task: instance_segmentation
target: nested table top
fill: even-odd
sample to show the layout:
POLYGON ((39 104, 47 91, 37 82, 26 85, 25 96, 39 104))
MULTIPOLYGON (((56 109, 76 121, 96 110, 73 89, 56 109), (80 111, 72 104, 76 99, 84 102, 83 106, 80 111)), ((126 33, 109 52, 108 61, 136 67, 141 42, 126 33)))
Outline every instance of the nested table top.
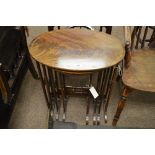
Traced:
POLYGON ((56 30, 49 32, 44 33, 35 38, 31 43, 29 47, 29 50, 32 57, 37 61, 43 64, 51 67, 57 69, 71 71, 88 71, 97 70, 105 68, 112 66, 116 64, 122 60, 124 56, 124 50, 120 40, 113 36, 105 33, 103 32, 92 31, 83 29, 64 29, 60 30, 56 30))

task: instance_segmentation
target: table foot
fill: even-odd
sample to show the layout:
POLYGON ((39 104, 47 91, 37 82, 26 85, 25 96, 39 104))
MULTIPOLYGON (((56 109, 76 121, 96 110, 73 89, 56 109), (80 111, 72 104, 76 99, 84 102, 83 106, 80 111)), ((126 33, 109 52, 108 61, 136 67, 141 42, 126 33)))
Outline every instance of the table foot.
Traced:
POLYGON ((104 116, 104 120, 106 124, 107 123, 108 117, 107 116, 107 112, 104 116))
POLYGON ((64 113, 62 117, 62 120, 65 121, 66 119, 66 114, 64 113))
POLYGON ((100 125, 100 116, 97 116, 97 125, 100 125))
POLYGON ((54 120, 54 114, 51 110, 50 112, 50 116, 52 121, 54 120))
POLYGON ((96 125, 96 116, 93 116, 93 125, 96 125))
POLYGON ((59 116, 58 112, 55 116, 55 118, 58 122, 59 118, 59 116))
POLYGON ((89 116, 86 116, 86 125, 89 125, 89 116))

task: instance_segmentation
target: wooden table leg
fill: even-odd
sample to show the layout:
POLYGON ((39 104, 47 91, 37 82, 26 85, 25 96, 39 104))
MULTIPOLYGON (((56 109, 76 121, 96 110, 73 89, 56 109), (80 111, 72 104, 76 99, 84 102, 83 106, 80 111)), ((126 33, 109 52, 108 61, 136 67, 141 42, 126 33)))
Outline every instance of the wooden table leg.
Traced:
POLYGON ((63 121, 65 121, 66 117, 67 101, 66 103, 65 98, 66 98, 65 95, 66 95, 65 92, 65 85, 64 78, 62 73, 59 73, 60 83, 61 87, 60 85, 61 89, 60 87, 61 91, 61 101, 63 105, 63 119, 62 117, 63 121))
POLYGON ((103 81, 102 80, 101 94, 103 98, 103 102, 102 100, 104 111, 104 118, 106 124, 107 121, 107 112, 108 102, 107 98, 109 87, 109 82, 111 81, 110 77, 111 78, 113 68, 108 68, 104 70, 103 81))
POLYGON ((51 68, 47 67, 47 70, 49 82, 47 83, 49 83, 49 87, 51 94, 52 99, 50 100, 52 100, 52 104, 50 110, 51 116, 53 113, 53 115, 57 121, 59 117, 58 112, 58 107, 56 93, 55 92, 53 79, 52 70, 51 68), (55 115, 55 106, 57 111, 55 115))
MULTIPOLYGON (((88 92, 88 98, 86 112, 86 125, 90 124, 89 123, 89 116, 90 102, 90 92, 88 92)), ((91 87, 92 81, 92 73, 89 77, 89 87, 91 87)), ((89 90, 88 89, 88 91, 89 91, 89 90)))
POLYGON ((99 92, 99 97, 97 103, 98 108, 97 106, 98 109, 97 110, 97 118, 96 122, 97 120, 97 125, 100 125, 100 117, 101 107, 104 101, 104 95, 102 95, 101 90, 103 79, 104 69, 102 72, 101 70, 98 74, 97 85, 97 89, 96 87, 98 94, 99 92))
POLYGON ((36 71, 31 59, 29 54, 27 52, 27 55, 28 67, 34 79, 39 79, 39 77, 36 71))
POLYGON ((41 69, 41 68, 40 64, 36 61, 36 63, 38 70, 40 78, 43 91, 47 105, 48 108, 50 108, 50 104, 48 100, 48 97, 47 92, 45 86, 45 84, 43 76, 41 69))
POLYGON ((97 102, 94 98, 93 103, 94 107, 93 116, 93 125, 96 125, 97 121, 96 123, 97 118, 96 114, 97 108, 97 102))
POLYGON ((108 80, 108 86, 105 99, 104 114, 105 123, 107 123, 107 119, 108 119, 107 115, 107 111, 109 103, 109 102, 111 95, 114 84, 116 77, 116 67, 114 66, 111 71, 111 74, 109 79, 108 80))

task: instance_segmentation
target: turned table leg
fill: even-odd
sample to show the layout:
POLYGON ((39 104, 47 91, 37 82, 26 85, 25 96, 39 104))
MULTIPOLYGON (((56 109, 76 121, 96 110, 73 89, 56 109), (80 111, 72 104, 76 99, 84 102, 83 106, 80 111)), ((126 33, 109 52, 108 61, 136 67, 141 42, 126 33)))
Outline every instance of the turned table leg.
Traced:
MULTIPOLYGON (((89 117, 90 103, 90 92, 88 90, 88 97, 87 102, 86 115, 86 125, 90 124, 89 123, 89 117)), ((92 83, 92 73, 89 77, 89 89, 91 87, 92 83)))

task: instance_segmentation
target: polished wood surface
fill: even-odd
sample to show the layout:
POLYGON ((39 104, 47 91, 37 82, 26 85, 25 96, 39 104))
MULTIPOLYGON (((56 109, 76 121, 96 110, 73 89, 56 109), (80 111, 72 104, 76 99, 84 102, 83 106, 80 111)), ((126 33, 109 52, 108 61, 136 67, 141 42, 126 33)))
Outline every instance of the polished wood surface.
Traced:
POLYGON ((126 86, 139 90, 153 92, 155 92, 155 49, 143 49, 139 50, 135 51, 137 52, 133 52, 131 56, 131 60, 129 66, 125 71, 124 69, 123 77, 123 81, 126 86))
POLYGON ((94 31, 79 29, 64 29, 60 30, 57 30, 49 32, 42 34, 33 40, 29 48, 31 56, 37 61, 43 64, 56 69, 70 71, 88 71, 97 70, 110 67, 116 64, 122 60, 124 56, 124 50, 120 40, 119 40, 113 36, 107 34, 94 31))

